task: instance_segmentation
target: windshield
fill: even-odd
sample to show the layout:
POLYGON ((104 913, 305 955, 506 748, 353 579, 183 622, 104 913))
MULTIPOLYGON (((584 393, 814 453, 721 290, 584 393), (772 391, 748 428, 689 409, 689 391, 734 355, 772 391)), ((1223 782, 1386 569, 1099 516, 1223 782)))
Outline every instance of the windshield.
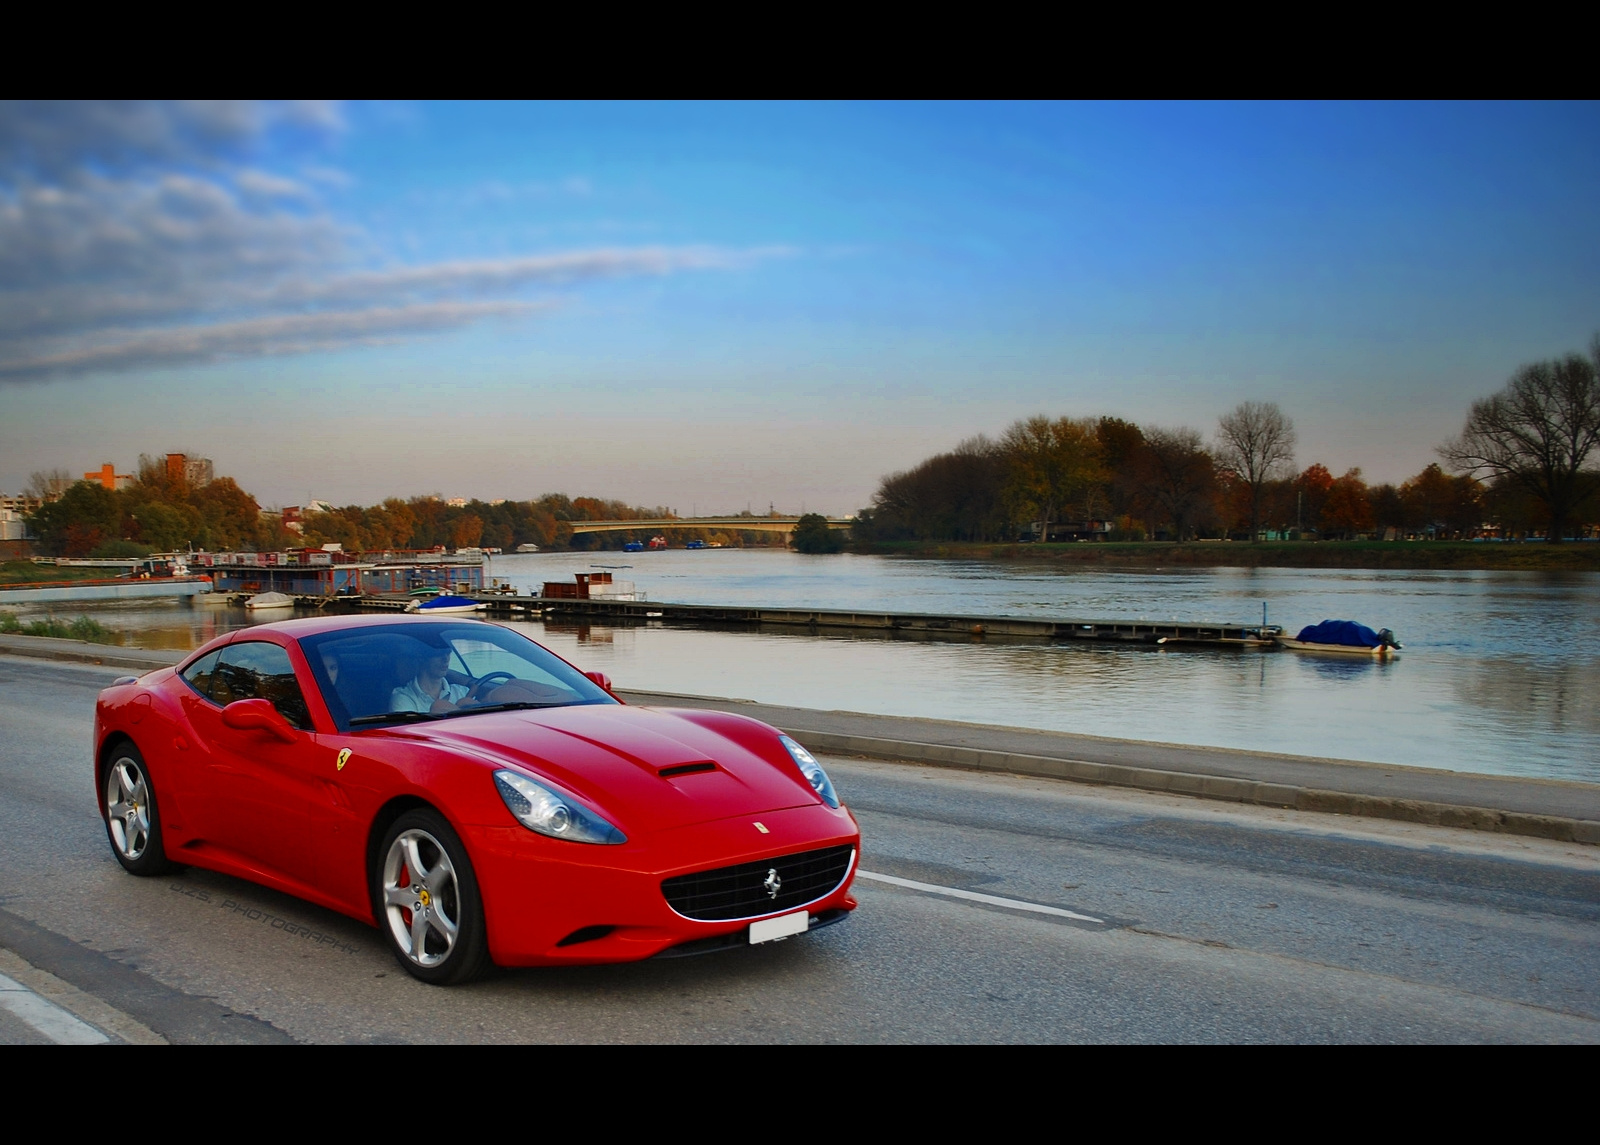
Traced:
POLYGON ((612 697, 570 665, 524 636, 499 626, 471 621, 407 622, 328 633, 299 641, 322 695, 340 729, 460 716, 491 710, 617 703, 612 697))

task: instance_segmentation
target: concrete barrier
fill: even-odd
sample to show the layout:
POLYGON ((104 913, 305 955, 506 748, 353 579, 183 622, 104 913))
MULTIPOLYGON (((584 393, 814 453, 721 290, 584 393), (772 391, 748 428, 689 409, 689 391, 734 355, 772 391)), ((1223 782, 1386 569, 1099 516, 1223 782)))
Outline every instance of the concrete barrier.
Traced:
POLYGON ((814 752, 1071 781, 1304 811, 1380 818, 1448 827, 1499 832, 1600 846, 1600 821, 1377 795, 1366 795, 1230 777, 896 740, 823 732, 788 726, 784 730, 814 752))

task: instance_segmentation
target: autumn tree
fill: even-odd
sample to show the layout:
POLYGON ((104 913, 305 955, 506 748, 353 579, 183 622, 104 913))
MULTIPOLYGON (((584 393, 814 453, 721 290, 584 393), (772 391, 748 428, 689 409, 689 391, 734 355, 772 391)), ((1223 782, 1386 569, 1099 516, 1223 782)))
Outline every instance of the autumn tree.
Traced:
POLYGON ((1327 489, 1317 518, 1323 533, 1348 539, 1372 529, 1375 523, 1372 502, 1359 468, 1352 468, 1339 478, 1332 480, 1327 489))
POLYGON ((1299 473, 1292 483, 1296 526, 1316 528, 1323 515, 1325 503, 1336 480, 1330 471, 1320 463, 1315 463, 1299 473))
POLYGON ((1137 424, 1113 417, 1101 417, 1096 424, 1096 438, 1099 448, 1106 498, 1111 514, 1118 517, 1133 514, 1138 508, 1136 501, 1139 491, 1138 463, 1144 442, 1143 432, 1137 424))
POLYGON ((1007 533, 1005 494, 1007 467, 1000 448, 981 435, 963 442, 954 450, 927 459, 914 468, 883 477, 870 509, 858 521, 854 534, 864 540, 992 540, 1007 533))
POLYGON ((1132 461, 1138 493, 1138 502, 1154 520, 1170 521, 1173 539, 1181 542, 1187 539, 1194 523, 1213 509, 1216 490, 1215 459, 1204 449, 1199 431, 1186 427, 1172 430, 1153 428, 1143 431, 1141 443, 1132 461))
POLYGON ((45 503, 29 517, 30 527, 48 554, 72 557, 87 556, 103 543, 121 539, 122 507, 116 494, 97 483, 81 480, 68 486, 57 499, 45 503))
POLYGON ((1095 424, 1091 419, 1051 418, 1041 415, 1013 423, 1000 440, 999 448, 1007 469, 1006 497, 1015 519, 1041 522, 1041 539, 1048 539, 1051 524, 1057 521, 1062 511, 1096 486, 1103 479, 1095 424))
POLYGON ((1439 447, 1440 456, 1459 473, 1515 482, 1543 505, 1548 518, 1547 539, 1551 544, 1563 541, 1575 508, 1591 493, 1600 477, 1587 467, 1591 456, 1600 446, 1600 335, 1595 335, 1588 358, 1575 354, 1556 360, 1522 366, 1496 395, 1473 403, 1461 435, 1439 447))
POLYGON ((1473 477, 1448 475, 1435 462, 1400 487, 1399 494, 1408 523, 1413 527, 1424 529, 1436 536, 1468 535, 1482 523, 1482 486, 1473 477))
POLYGON ((1218 444, 1218 459, 1248 491, 1250 520, 1250 541, 1257 542, 1263 518, 1263 497, 1268 484, 1292 464, 1296 440, 1293 423, 1275 403, 1245 402, 1219 419, 1218 444))

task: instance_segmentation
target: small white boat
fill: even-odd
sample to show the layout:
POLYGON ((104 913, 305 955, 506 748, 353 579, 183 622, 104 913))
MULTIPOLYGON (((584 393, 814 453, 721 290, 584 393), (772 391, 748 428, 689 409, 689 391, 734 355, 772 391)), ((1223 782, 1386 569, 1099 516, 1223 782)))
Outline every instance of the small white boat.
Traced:
POLYGON ((1385 658, 1396 654, 1399 646, 1383 645, 1368 647, 1302 641, 1280 636, 1276 642, 1281 646, 1292 651, 1385 658))
POLYGON ((534 543, 526 543, 517 546, 515 552, 519 554, 536 553, 540 551, 540 546, 534 543))
POLYGON ((245 604, 246 610, 256 610, 293 608, 295 601, 294 596, 280 592, 270 591, 252 596, 245 604))

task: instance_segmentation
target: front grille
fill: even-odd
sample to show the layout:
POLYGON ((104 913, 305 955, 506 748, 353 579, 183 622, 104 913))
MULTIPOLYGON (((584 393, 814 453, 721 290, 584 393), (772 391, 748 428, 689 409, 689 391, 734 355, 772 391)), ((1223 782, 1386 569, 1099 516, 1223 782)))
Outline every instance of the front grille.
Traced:
POLYGON ((687 918, 705 921, 726 921, 780 912, 820 899, 839 886, 850 869, 854 848, 848 844, 674 877, 662 882, 662 892, 673 909, 687 918), (771 891, 770 878, 774 871, 780 881, 775 896, 771 891))

